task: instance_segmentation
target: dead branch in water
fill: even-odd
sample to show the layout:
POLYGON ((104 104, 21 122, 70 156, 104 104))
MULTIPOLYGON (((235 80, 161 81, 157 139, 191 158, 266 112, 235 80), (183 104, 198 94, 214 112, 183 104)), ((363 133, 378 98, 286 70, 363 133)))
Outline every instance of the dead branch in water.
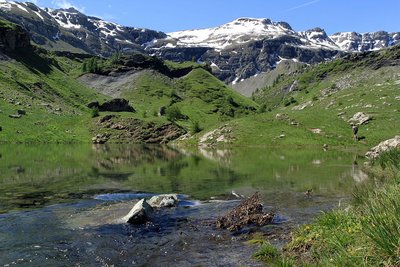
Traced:
POLYGON ((257 191, 254 195, 240 203, 240 204, 228 213, 218 218, 216 224, 217 228, 226 229, 230 231, 237 231, 248 225, 254 224, 258 226, 263 226, 271 222, 275 214, 267 213, 263 212, 263 206, 261 202, 261 196, 257 191))

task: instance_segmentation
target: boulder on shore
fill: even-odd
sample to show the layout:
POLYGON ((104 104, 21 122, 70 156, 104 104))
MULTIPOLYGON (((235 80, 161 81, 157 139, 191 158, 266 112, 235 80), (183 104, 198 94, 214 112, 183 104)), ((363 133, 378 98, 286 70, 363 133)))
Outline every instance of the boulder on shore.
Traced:
POLYGON ((151 207, 155 208, 174 207, 177 205, 178 201, 178 196, 175 194, 163 194, 165 195, 161 195, 153 196, 148 202, 151 207))
POLYGON ((400 149, 400 136, 395 136, 394 138, 386 140, 380 143, 376 146, 371 149, 366 153, 366 157, 369 159, 374 159, 376 158, 383 153, 388 151, 392 149, 400 149))
POLYGON ((145 199, 141 199, 131 210, 126 216, 121 219, 125 223, 135 224, 136 225, 143 224, 149 221, 153 212, 153 208, 147 203, 145 199))

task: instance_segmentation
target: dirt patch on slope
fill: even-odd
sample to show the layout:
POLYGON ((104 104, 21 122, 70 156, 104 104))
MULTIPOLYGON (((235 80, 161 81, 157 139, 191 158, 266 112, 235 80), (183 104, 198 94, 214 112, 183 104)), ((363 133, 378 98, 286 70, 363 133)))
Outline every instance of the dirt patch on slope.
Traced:
POLYGON ((147 70, 131 70, 131 71, 120 73, 111 73, 107 75, 95 74, 91 73, 85 74, 78 78, 79 81, 103 94, 109 96, 113 98, 119 98, 124 91, 129 88, 132 88, 137 79, 143 75, 147 73, 152 73, 155 71, 147 70))

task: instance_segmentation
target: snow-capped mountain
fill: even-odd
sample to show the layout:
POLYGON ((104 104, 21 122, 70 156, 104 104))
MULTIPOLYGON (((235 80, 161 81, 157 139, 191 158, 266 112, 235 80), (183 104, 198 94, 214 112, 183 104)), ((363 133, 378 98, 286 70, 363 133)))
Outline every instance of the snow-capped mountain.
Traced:
POLYGON ((284 35, 290 35, 294 34, 293 30, 287 24, 281 23, 276 23, 272 22, 268 19, 239 18, 239 19, 215 28, 195 30, 182 31, 170 33, 167 38, 170 42, 172 44, 179 46, 204 47, 209 47, 220 50, 233 45, 245 43, 251 40, 259 40, 265 38, 275 38, 284 35))
POLYGON ((328 36, 324 30, 320 28, 299 32, 294 31, 288 23, 282 22, 274 22, 268 19, 246 18, 240 18, 226 24, 214 28, 183 31, 168 33, 166 38, 154 40, 146 45, 147 52, 171 60, 190 60, 194 59, 204 62, 210 62, 216 75, 227 82, 236 82, 272 69, 280 62, 286 59, 306 63, 316 63, 329 60, 339 55, 355 51, 361 52, 379 49, 400 43, 400 33, 393 33, 381 32, 361 34, 355 33, 340 33, 328 36))
POLYGON ((192 30, 174 32, 167 34, 167 38, 163 40, 165 46, 170 47, 206 47, 221 50, 232 46, 244 44, 253 41, 268 39, 273 39, 284 36, 301 37, 304 44, 318 48, 330 48, 336 50, 341 49, 327 35, 324 30, 317 28, 303 32, 295 32, 287 22, 273 22, 269 19, 247 18, 239 18, 233 21, 215 28, 192 30))
POLYGON ((117 50, 130 50, 139 51, 174 61, 189 61, 194 59, 201 62, 209 62, 215 74, 221 79, 227 82, 235 82, 275 68, 278 63, 284 60, 289 60, 311 64, 325 61, 350 52, 361 52, 375 50, 395 45, 400 43, 400 33, 388 33, 383 31, 363 34, 352 32, 339 33, 328 36, 324 30, 320 28, 297 32, 286 22, 274 22, 268 19, 246 18, 240 18, 220 26, 206 29, 180 31, 166 34, 158 31, 123 26, 84 14, 75 9, 57 9, 41 8, 32 3, 0 0, 0 18, 6 19, 22 26, 29 32, 33 42, 48 49, 55 50, 78 52, 107 56, 117 50))
POLYGON ((360 51, 358 52, 378 50, 383 48, 392 46, 400 43, 400 32, 393 33, 389 33, 384 31, 377 31, 379 32, 365 33, 362 34, 354 32, 349 32, 337 33, 330 36, 330 39, 341 49, 345 51, 360 51))
POLYGON ((269 19, 247 18, 240 18, 231 22, 214 28, 190 30, 168 33, 166 38, 152 42, 149 46, 158 47, 166 46, 166 48, 179 47, 206 47, 221 50, 233 46, 260 40, 278 38, 284 36, 290 36, 300 38, 301 42, 312 48, 328 49, 346 51, 357 51, 362 52, 376 50, 394 45, 400 42, 400 33, 390 33, 382 31, 377 32, 360 34, 355 32, 350 32, 338 33, 328 36, 324 30, 320 28, 315 28, 310 30, 299 32, 294 31, 288 23, 284 22, 273 22, 269 19), (158 42, 163 45, 155 45, 158 42))
POLYGON ((130 50, 143 50, 141 45, 150 41, 156 38, 165 38, 165 33, 150 30, 131 27, 126 27, 94 17, 86 15, 73 8, 65 9, 57 9, 41 8, 32 3, 26 2, 19 2, 0 0, 0 17, 21 25, 28 30, 34 43, 43 46, 48 49, 65 51, 82 52, 93 54, 107 56, 119 49, 130 50))

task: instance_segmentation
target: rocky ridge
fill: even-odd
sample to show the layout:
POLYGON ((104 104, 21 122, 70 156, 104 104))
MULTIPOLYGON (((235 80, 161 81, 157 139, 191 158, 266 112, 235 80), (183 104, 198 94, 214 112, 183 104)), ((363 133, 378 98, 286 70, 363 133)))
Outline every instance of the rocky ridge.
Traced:
POLYGON ((287 60, 308 64, 313 64, 330 60, 350 52, 361 52, 377 50, 399 44, 400 40, 400 33, 396 32, 392 33, 381 31, 370 33, 343 32, 334 34, 329 36, 322 28, 316 28, 305 31, 297 32, 286 22, 274 22, 268 19, 246 18, 239 18, 223 25, 212 28, 165 33, 157 31, 123 26, 94 17, 88 16, 73 8, 65 9, 57 9, 41 8, 32 3, 0 0, 0 17, 20 25, 28 30, 34 43, 51 50, 81 52, 98 55, 108 56, 117 51, 139 51, 174 61, 190 61, 209 62, 215 75, 225 82, 235 84, 243 80, 274 69, 281 62, 287 60))
POLYGON ((239 82, 250 77, 275 69, 280 62, 287 60, 309 64, 317 63, 333 59, 350 52, 361 52, 377 50, 395 45, 400 42, 400 33, 393 33, 381 32, 360 34, 356 33, 337 33, 330 36, 321 28, 316 28, 301 32, 295 32, 287 22, 274 22, 268 19, 240 18, 231 22, 214 28, 184 31, 169 33, 166 38, 154 41, 147 45, 147 51, 163 58, 171 60, 190 60, 195 59, 201 62, 210 62, 214 73, 221 79, 234 85, 239 82))
POLYGON ((41 8, 34 4, 29 2, 19 2, 0 0, 0 18, 2 18, 22 26, 29 31, 33 43, 44 47, 49 50, 66 51, 86 53, 97 55, 108 56, 114 52, 119 50, 130 51, 143 51, 141 45, 154 39, 162 38, 166 36, 164 33, 151 30, 132 27, 125 27, 115 23, 106 21, 96 17, 88 16, 73 8, 65 9, 59 9, 41 8))

